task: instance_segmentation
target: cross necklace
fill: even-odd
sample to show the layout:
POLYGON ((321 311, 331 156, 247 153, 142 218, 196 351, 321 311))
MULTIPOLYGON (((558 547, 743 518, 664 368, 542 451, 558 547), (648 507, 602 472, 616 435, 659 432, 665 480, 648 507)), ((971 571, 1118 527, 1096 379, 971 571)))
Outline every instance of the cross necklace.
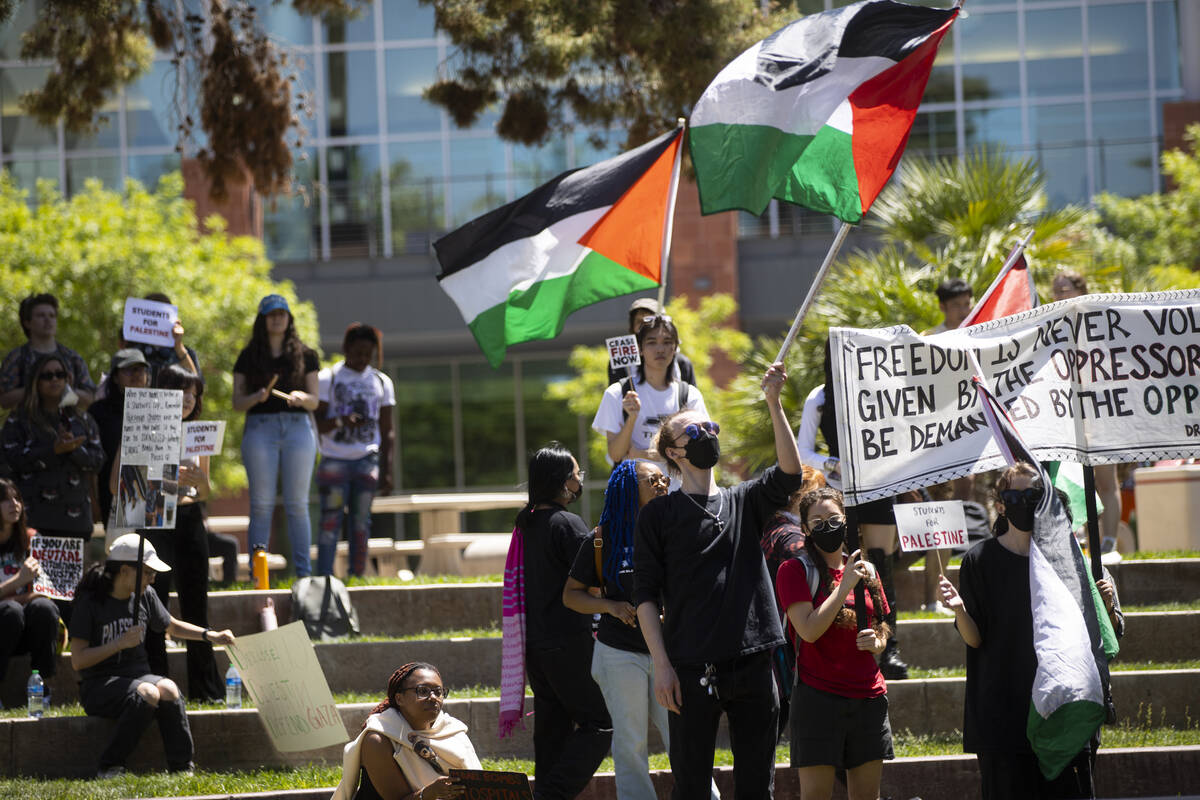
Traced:
POLYGON ((719 504, 717 512, 715 514, 700 504, 685 491, 680 491, 687 499, 707 516, 713 520, 717 528, 718 534, 723 534, 725 524, 720 515, 723 510, 724 497, 718 489, 719 504))

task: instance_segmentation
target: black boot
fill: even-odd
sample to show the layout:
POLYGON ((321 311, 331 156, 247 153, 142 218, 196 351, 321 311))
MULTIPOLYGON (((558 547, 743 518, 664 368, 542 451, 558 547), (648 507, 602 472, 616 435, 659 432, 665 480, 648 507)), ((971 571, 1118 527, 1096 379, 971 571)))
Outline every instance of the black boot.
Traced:
POLYGON ((881 548, 868 549, 868 559, 876 568, 890 611, 883 617, 891 629, 892 634, 879 658, 880 670, 886 680, 903 680, 909 677, 908 667, 899 655, 896 633, 897 615, 894 580, 894 554, 886 554, 881 548))

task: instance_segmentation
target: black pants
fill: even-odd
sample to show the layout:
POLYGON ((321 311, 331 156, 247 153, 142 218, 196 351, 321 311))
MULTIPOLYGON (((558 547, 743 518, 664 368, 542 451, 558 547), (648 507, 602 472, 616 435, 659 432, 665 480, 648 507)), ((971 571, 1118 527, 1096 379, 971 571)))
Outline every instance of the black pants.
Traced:
POLYGON ((1036 757, 1031 753, 977 753, 981 780, 981 792, 983 800, 1090 800, 1095 797, 1093 776, 1095 756, 1100 741, 1097 735, 1066 767, 1056 779, 1048 780, 1042 775, 1036 757))
POLYGON ((565 800, 581 793, 610 749, 612 725, 602 693, 590 674, 594 641, 589 633, 581 633, 555 647, 526 649, 526 669, 534 697, 535 798, 565 800))
POLYGON ((0 681, 6 676, 10 656, 23 653, 30 653, 31 669, 37 670, 44 679, 52 677, 56 671, 57 658, 55 650, 58 631, 59 612, 55 602, 39 595, 23 605, 12 599, 0 600, 0 681))
POLYGON ((156 683, 163 678, 157 675, 147 675, 136 678, 122 677, 98 677, 82 681, 80 688, 81 703, 87 715, 117 719, 117 725, 111 740, 100 756, 99 770, 115 766, 123 766, 135 749, 142 734, 152 721, 157 719, 168 767, 171 771, 189 768, 193 752, 193 741, 182 697, 172 702, 160 701, 157 707, 151 706, 137 691, 137 686, 143 682, 156 683))
POLYGON ((721 714, 727 715, 734 764, 735 800, 762 800, 773 796, 773 788, 779 704, 769 650, 716 665, 716 693, 712 696, 699 682, 704 672, 704 666, 676 666, 682 697, 681 714, 669 714, 671 767, 675 783, 671 797, 675 800, 702 800, 709 797, 717 732, 721 714))
MULTIPOLYGON (((203 628, 209 627, 207 603, 209 549, 203 519, 203 511, 199 504, 177 505, 175 530, 146 530, 146 539, 153 544, 159 557, 173 569, 169 572, 156 574, 153 588, 166 607, 172 586, 179 595, 180 619, 203 628)), ((212 646, 208 642, 187 640, 187 697, 193 700, 220 700, 224 697, 222 680, 217 668, 212 646)), ((151 672, 169 677, 164 633, 147 630, 145 643, 151 672)))

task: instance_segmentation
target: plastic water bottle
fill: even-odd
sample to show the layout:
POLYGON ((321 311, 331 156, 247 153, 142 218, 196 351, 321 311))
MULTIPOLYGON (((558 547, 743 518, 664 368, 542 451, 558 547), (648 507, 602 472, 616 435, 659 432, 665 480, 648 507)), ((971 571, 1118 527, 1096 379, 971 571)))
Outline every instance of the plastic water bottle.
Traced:
POLYGON ((238 709, 242 707, 242 681, 240 675, 234 665, 231 663, 225 675, 226 697, 226 707, 232 709, 238 709))
POLYGON ((33 670, 27 685, 28 716, 32 718, 38 719, 42 718, 44 711, 44 683, 42 678, 37 670, 33 670))

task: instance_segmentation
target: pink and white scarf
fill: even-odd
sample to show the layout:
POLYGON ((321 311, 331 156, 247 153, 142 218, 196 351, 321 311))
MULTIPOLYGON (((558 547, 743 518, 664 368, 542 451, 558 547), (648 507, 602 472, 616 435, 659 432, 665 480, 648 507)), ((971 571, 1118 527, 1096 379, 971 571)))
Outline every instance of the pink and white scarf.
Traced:
POLYGON ((502 601, 502 660, 501 691, 499 711, 499 736, 503 738, 512 735, 519 724, 524 729, 526 611, 525 600, 523 533, 519 526, 514 528, 506 560, 502 601))

